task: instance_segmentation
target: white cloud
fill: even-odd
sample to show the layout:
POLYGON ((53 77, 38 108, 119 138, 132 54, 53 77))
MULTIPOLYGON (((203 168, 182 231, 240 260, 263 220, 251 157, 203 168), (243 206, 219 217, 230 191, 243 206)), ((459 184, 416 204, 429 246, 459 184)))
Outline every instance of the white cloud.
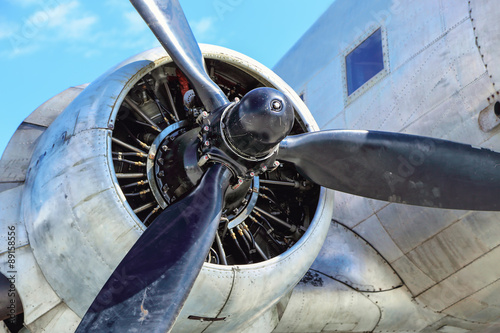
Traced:
POLYGON ((190 25, 196 38, 205 38, 209 36, 213 31, 214 27, 215 28, 214 24, 216 20, 215 18, 211 17, 205 17, 201 19, 196 21, 193 21, 190 25))
POLYGON ((8 38, 14 33, 16 28, 14 24, 12 22, 8 22, 4 17, 0 17, 0 40, 8 38))
POLYGON ((75 0, 63 3, 62 0, 47 0, 44 6, 37 6, 37 10, 15 25, 9 24, 11 28, 7 28, 0 25, 0 38, 10 45, 2 53, 3 56, 17 56, 32 53, 44 47, 50 47, 52 42, 69 42, 76 41, 80 42, 89 41, 93 39, 92 29, 98 21, 98 16, 92 14, 83 10, 79 1, 75 0))
POLYGON ((50 34, 52 37, 56 36, 60 39, 72 40, 84 38, 89 32, 92 27, 98 20, 97 16, 86 13, 82 14, 81 11, 81 4, 77 1, 72 1, 70 2, 61 4, 52 9, 39 11, 32 15, 30 19, 34 22, 38 18, 39 21, 43 22, 43 18, 47 20, 46 23, 47 27, 58 31, 55 35, 52 30, 50 34))
POLYGON ((123 14, 127 22, 128 30, 133 33, 142 32, 148 30, 148 29, 147 25, 139 14, 135 11, 128 11, 123 14))

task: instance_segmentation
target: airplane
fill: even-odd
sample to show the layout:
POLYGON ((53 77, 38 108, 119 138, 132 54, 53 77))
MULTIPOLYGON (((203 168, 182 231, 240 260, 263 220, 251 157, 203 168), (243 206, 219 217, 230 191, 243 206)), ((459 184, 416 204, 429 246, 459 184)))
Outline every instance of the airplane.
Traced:
POLYGON ((19 332, 415 332, 496 332, 499 327, 498 246, 500 229, 497 222, 500 154, 497 139, 499 110, 496 87, 497 9, 491 1, 373 1, 369 3, 337 0, 275 67, 277 74, 244 55, 220 47, 196 44, 178 1, 131 0, 162 45, 124 61, 88 85, 70 88, 41 105, 19 126, 1 160, 0 201, 3 231, 1 256, 2 292, 9 295, 2 306, 4 322, 24 326, 19 332))

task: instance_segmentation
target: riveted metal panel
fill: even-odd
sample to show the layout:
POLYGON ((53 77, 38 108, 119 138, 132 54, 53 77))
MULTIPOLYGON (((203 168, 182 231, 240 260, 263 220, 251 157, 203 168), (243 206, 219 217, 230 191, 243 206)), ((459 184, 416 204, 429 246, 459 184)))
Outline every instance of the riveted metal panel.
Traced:
POLYGON ((442 22, 445 30, 446 30, 454 26, 460 22, 465 18, 469 18, 469 8, 468 1, 452 1, 452 2, 445 0, 439 0, 440 10, 442 22))
POLYGON ((440 1, 430 0, 417 1, 405 0, 398 2, 399 6, 395 9, 401 14, 404 9, 404 15, 393 15, 387 27, 391 32, 388 37, 389 41, 389 52, 391 55, 391 64, 392 68, 396 69, 401 66, 415 55, 419 51, 440 37, 445 31, 441 17, 437 18, 437 15, 441 16, 440 1), (407 24, 410 22, 419 22, 419 25, 411 24, 407 24))
POLYGON ((40 154, 34 156, 24 198, 24 211, 24 215, 31 245, 43 272, 54 289, 77 314, 83 315, 92 301, 119 261, 135 242, 139 235, 139 226, 132 216, 127 215, 123 202, 117 194, 111 177, 107 155, 109 130, 88 130, 69 137, 58 137, 58 141, 50 141, 54 136, 52 132, 58 132, 59 117, 47 132, 36 151, 40 154))
POLYGON ((414 297, 419 294, 436 284, 436 282, 426 275, 412 262, 405 256, 404 256, 392 263, 392 266, 399 275, 405 284, 411 292, 414 297))
POLYGON ((15 239, 16 243, 14 247, 18 248, 28 244, 28 238, 25 227, 20 215, 21 211, 22 195, 25 186, 19 186, 12 189, 0 193, 0 253, 7 252, 8 245, 9 227, 15 227, 15 239))
POLYGON ((230 267, 217 267, 211 264, 205 264, 197 278, 188 298, 183 308, 178 317, 175 327, 175 332, 184 332, 188 333, 195 332, 202 332, 212 324, 211 320, 189 319, 190 316, 211 319, 217 318, 221 320, 225 320, 220 314, 233 288, 234 272, 230 267))
MULTIPOLYGON (((42 137, 33 154, 26 185, 23 212, 36 258, 53 289, 78 316, 82 316, 116 265, 139 236, 143 227, 131 210, 118 187, 109 154, 111 142, 110 135, 117 107, 129 87, 149 70, 168 61, 166 54, 162 49, 154 49, 127 60, 88 86, 52 124, 42 137)), ((272 308, 303 276, 319 251, 328 229, 333 207, 333 191, 322 189, 316 214, 307 232, 291 250, 271 260, 261 263, 237 268, 238 288, 231 286, 236 269, 206 264, 175 326, 190 332, 206 330, 218 331, 221 327, 228 330, 243 329, 272 308), (226 321, 203 325, 186 318, 191 315, 207 316, 228 317, 226 321), (286 282, 275 277, 286 277, 286 282)), ((206 57, 220 60, 234 65, 288 94, 301 121, 308 130, 319 130, 313 118, 303 103, 284 82, 269 70, 256 62, 235 52, 222 48, 202 46, 206 57)), ((263 322, 254 324, 265 327, 263 322)))
POLYGON ((331 332, 335 331, 344 332, 371 332, 376 326, 380 318, 381 313, 377 305, 366 296, 339 282, 311 270, 293 291, 285 311, 282 316, 279 324, 274 332, 290 333, 295 332, 331 332))
POLYGON ((469 229, 469 235, 474 235, 474 239, 475 238, 479 240, 491 250, 499 245, 500 245, 500 212, 472 212, 461 219, 461 223, 469 229))
POLYGON ((402 287, 394 290, 376 293, 364 294, 379 307, 381 314, 381 318, 373 332, 418 332, 427 326, 429 322, 434 322, 444 317, 444 314, 438 314, 429 309, 423 308, 413 300, 410 293, 406 288, 402 287))
POLYGON ((439 233, 426 241, 407 254, 408 258, 421 270, 435 281, 440 281, 454 273, 489 251, 488 247, 475 237, 471 237, 471 231, 459 221, 439 233))
MULTIPOLYGON (((31 323, 59 304, 61 300, 55 293, 51 287, 47 282, 34 257, 32 251, 28 245, 20 248, 16 249, 16 288, 19 293, 23 305, 24 313, 24 320, 27 324, 31 323)), ((9 276, 9 271, 12 271, 7 266, 7 254, 0 254, 0 270, 4 275, 9 276)))
POLYGON ((45 131, 45 127, 42 127, 26 123, 22 123, 15 132, 4 152, 0 161, 0 182, 25 182, 26 172, 30 161, 31 155, 41 134, 45 131))
POLYGON ((426 305, 437 311, 442 311, 474 293, 496 281, 500 275, 500 265, 498 265, 500 258, 500 249, 498 247, 473 262, 418 296, 417 299, 426 305))
POLYGON ((333 118, 337 116, 343 109, 343 105, 342 101, 343 97, 342 90, 336 88, 342 86, 341 75, 341 71, 343 58, 337 56, 321 70, 307 85, 307 100, 310 101, 310 111, 315 115, 315 119, 321 128, 333 118))
POLYGON ((241 329, 240 333, 252 333, 256 332, 263 333, 272 332, 279 322, 278 319, 278 312, 276 306, 274 306, 268 311, 263 314, 255 321, 247 327, 241 329))
MULTIPOLYGON (((446 42, 446 49, 442 51, 445 52, 448 59, 452 61, 457 82, 459 83, 460 89, 464 88, 486 72, 486 68, 477 47, 474 33, 473 24, 469 18, 456 24, 454 28, 448 32, 444 39, 446 42)), ((456 7, 464 6, 465 1, 463 1, 456 7)), ((449 1, 442 1, 443 3, 447 3, 449 1)))
MULTIPOLYGON (((283 79, 295 89, 299 90, 305 81, 309 81, 320 71, 336 56, 342 54, 344 50, 351 48, 362 35, 373 26, 382 24, 391 20, 395 12, 393 9, 395 1, 388 0, 371 1, 367 10, 359 10, 359 3, 355 1, 335 1, 313 25, 308 31, 288 52, 277 64, 274 69, 283 79)), ((332 90, 343 91, 343 86, 331 86, 332 90)))
POLYGON ((371 216, 376 212, 389 204, 383 201, 373 200, 341 192, 336 192, 335 200, 336 202, 336 208, 333 214, 333 219, 334 219, 349 227, 354 227, 371 216))
POLYGON ((476 322, 472 322, 450 316, 446 316, 440 320, 433 323, 424 329, 423 328, 422 333, 435 333, 437 332, 442 333, 446 333, 446 330, 451 330, 453 333, 453 330, 458 331, 476 333, 494 333, 498 332, 499 325, 487 325, 476 322))
POLYGON ((470 9, 470 15, 473 20, 473 24, 475 28, 475 33, 477 37, 477 44, 480 48, 479 52, 483 55, 484 62, 488 67, 488 71, 492 78, 492 82, 495 82, 498 86, 500 77, 500 69, 498 56, 500 53, 500 27, 497 19, 500 14, 500 9, 497 2, 485 0, 471 0, 469 5, 470 9))
POLYGON ((69 104, 76 97, 83 91, 84 87, 78 86, 80 87, 72 87, 65 90, 47 101, 40 106, 27 117, 24 122, 40 126, 47 127, 52 123, 55 119, 69 104))
MULTIPOLYGON (((241 266, 233 266, 234 274, 234 284, 230 295, 219 316, 228 318, 225 322, 214 322, 206 332, 218 332, 222 329, 226 331, 237 331, 244 327, 243 323, 251 323, 273 306, 297 284, 311 265, 321 248, 329 226, 326 222, 330 220, 333 206, 328 204, 318 207, 310 226, 304 235, 294 246, 284 253, 269 260, 256 264, 241 266)), ((333 200, 331 191, 322 191, 321 198, 333 200)), ((320 202, 324 199, 320 198, 320 202)))
POLYGON ((328 234, 327 238, 321 251, 311 267, 311 269, 315 270, 333 278, 357 290, 368 291, 374 291, 389 290, 402 285, 401 281, 388 264, 370 245, 351 230, 343 226, 333 222, 328 234))
POLYGON ((497 281, 482 289, 465 299, 446 309, 444 312, 455 317, 485 323, 494 322, 500 319, 500 301, 498 297, 500 293, 500 280, 497 281))
POLYGON ((370 243, 372 247, 376 249, 387 261, 391 263, 402 256, 403 254, 382 226, 377 216, 373 215, 358 225, 353 229, 357 234, 361 235, 364 239, 370 243))
POLYGON ((63 302, 56 307, 51 310, 45 314, 40 318, 28 325, 28 327, 32 333, 43 332, 71 333, 75 331, 81 319, 67 306, 63 302))
POLYGON ((379 219, 385 229, 404 254, 407 253, 420 244, 440 231, 458 220, 461 214, 465 213, 460 211, 426 208, 395 204, 391 204, 377 213, 379 219))

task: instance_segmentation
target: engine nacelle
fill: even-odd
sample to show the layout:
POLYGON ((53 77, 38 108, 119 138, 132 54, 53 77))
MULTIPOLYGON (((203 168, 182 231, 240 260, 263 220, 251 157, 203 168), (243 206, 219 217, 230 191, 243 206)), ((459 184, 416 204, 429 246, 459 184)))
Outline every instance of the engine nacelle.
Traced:
MULTIPOLYGON (((203 112, 192 93, 184 91, 182 76, 163 49, 156 48, 132 57, 106 73, 89 85, 50 126, 42 136, 32 156, 23 197, 23 214, 34 255, 46 279, 57 294, 78 316, 82 317, 101 288, 120 261, 159 212, 189 189, 179 186, 189 182, 189 171, 160 176, 155 170, 155 164, 170 162, 161 158, 161 151, 168 152, 167 141, 175 142, 175 131, 192 129, 203 112)), ((333 208, 333 192, 317 187, 300 178, 291 165, 282 164, 266 178, 255 178, 241 187, 248 193, 244 200, 237 203, 228 211, 219 231, 224 259, 216 242, 174 327, 174 331, 200 332, 242 330, 284 297, 302 278, 316 257, 325 239, 333 208), (233 228, 245 253, 245 242, 260 250, 243 254, 231 243, 231 232, 233 228)), ((233 99, 256 87, 273 87, 287 95, 295 109, 295 133, 318 130, 312 115, 294 91, 270 70, 253 60, 236 52, 220 47, 201 45, 210 75, 233 99)), ((116 289, 125 288, 127 280, 116 289)))

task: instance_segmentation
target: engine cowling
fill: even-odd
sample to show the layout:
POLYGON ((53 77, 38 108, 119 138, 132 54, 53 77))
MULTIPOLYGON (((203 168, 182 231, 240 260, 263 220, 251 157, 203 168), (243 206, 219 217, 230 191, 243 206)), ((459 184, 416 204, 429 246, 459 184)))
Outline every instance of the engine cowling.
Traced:
MULTIPOLYGON (((195 149, 196 160, 178 162, 171 151, 183 149, 181 137, 197 126, 204 113, 192 92, 186 92, 185 84, 172 61, 162 48, 155 48, 133 57, 113 68, 89 85, 50 126, 40 139, 29 166, 23 201, 23 213, 34 255, 47 280, 58 295, 81 318, 113 270, 158 213, 189 190, 203 164, 195 149), (171 171, 161 174, 157 166, 162 163, 172 163, 171 171)), ((310 184, 296 173, 292 165, 280 164, 268 176, 254 177, 231 191, 247 191, 244 201, 234 202, 226 212, 219 231, 220 245, 217 241, 207 259, 175 326, 174 331, 202 331, 209 326, 216 332, 219 326, 231 331, 243 327, 273 306, 297 284, 317 256, 326 235, 333 208, 333 192, 310 184), (235 246, 234 237, 241 246, 235 246)), ((291 88, 266 67, 247 57, 225 48, 201 45, 211 77, 234 99, 257 87, 273 87, 284 93, 292 102, 295 112, 295 133, 319 130, 307 108, 291 88)), ((126 280, 117 289, 126 288, 126 280)))

